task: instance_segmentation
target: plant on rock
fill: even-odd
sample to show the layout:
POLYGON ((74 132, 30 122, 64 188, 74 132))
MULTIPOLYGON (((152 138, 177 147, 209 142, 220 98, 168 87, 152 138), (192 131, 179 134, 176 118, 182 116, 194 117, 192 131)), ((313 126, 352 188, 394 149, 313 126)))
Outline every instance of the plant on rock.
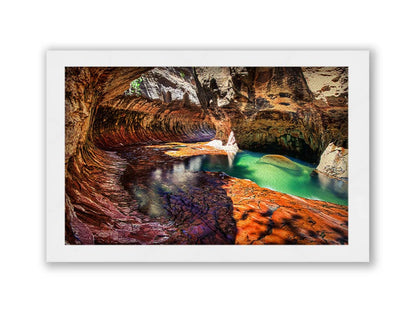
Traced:
POLYGON ((140 88, 142 81, 143 83, 143 78, 141 77, 137 79, 136 79, 131 82, 130 87, 126 92, 126 95, 135 95, 140 96, 141 94, 141 88, 140 88))

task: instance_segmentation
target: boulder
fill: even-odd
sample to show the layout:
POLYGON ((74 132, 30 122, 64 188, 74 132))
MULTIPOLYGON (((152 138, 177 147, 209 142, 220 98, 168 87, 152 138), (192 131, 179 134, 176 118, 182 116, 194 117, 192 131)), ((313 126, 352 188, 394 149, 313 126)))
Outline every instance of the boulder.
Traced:
POLYGON ((322 154, 319 165, 316 169, 316 171, 332 178, 347 179, 348 177, 348 149, 341 147, 336 146, 334 143, 330 143, 322 154))

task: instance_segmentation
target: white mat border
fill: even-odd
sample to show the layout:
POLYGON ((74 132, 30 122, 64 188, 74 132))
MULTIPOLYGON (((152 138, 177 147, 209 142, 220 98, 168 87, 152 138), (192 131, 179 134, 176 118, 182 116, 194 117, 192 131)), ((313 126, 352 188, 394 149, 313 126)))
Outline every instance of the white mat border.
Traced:
POLYGON ((46 257, 48 262, 369 262, 369 135, 369 51, 261 51, 257 50, 213 51, 148 50, 146 51, 47 51, 47 233, 47 253, 46 257), (89 245, 81 246, 65 245, 64 241, 65 221, 64 173, 65 147, 65 107, 64 72, 66 66, 349 66, 349 244, 342 246, 269 245, 265 246, 161 246, 120 245, 102 246, 89 245))

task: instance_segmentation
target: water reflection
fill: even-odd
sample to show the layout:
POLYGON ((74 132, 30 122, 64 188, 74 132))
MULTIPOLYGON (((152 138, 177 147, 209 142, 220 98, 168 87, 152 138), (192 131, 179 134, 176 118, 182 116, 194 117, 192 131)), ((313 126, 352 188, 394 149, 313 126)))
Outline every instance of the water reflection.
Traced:
POLYGON ((307 198, 326 201, 344 205, 348 205, 348 182, 329 178, 323 175, 311 176, 314 166, 296 159, 291 158, 296 164, 299 170, 295 171, 275 166, 262 162, 261 159, 266 154, 243 151, 226 155, 212 155, 198 156, 202 160, 200 170, 211 171, 219 171, 224 172, 231 176, 244 179, 248 179, 254 182, 260 186, 269 188, 277 191, 307 198))
POLYGON ((234 151, 227 151, 228 163, 229 168, 232 168, 236 154, 238 153, 234 151))
POLYGON ((163 197, 167 194, 192 193, 194 189, 201 186, 201 171, 223 172, 233 177, 250 180, 262 187, 266 187, 274 190, 306 198, 315 199, 346 205, 348 204, 348 183, 340 180, 331 179, 321 174, 311 176, 314 167, 303 162, 298 162, 292 158, 301 169, 295 172, 258 161, 266 154, 247 152, 243 151, 238 153, 230 152, 225 155, 202 155, 180 160, 152 169, 146 174, 140 171, 133 175, 137 178, 132 190, 138 202, 140 210, 152 216, 166 216, 166 198, 163 197))
POLYGON ((127 175, 125 184, 126 188, 130 190, 137 202, 138 206, 138 210, 152 217, 165 216, 169 215, 166 209, 166 194, 172 194, 189 193, 192 188, 198 187, 200 183, 200 178, 198 174, 202 167, 202 163, 204 156, 197 156, 180 161, 176 161, 154 169, 149 172, 144 171, 140 169, 131 169, 136 171, 127 175))
POLYGON ((342 198, 346 197, 346 196, 348 192, 348 185, 347 181, 330 178, 322 174, 318 173, 318 174, 312 176, 312 182, 315 178, 316 179, 316 183, 320 185, 322 189, 326 189, 330 190, 342 198))

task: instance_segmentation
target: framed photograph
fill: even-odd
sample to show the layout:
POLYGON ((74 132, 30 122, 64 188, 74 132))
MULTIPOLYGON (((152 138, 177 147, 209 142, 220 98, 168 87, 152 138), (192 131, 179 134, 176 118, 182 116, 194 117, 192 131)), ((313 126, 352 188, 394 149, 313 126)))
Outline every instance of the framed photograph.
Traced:
POLYGON ((52 262, 369 262, 369 51, 151 51, 47 51, 47 261, 52 262))

